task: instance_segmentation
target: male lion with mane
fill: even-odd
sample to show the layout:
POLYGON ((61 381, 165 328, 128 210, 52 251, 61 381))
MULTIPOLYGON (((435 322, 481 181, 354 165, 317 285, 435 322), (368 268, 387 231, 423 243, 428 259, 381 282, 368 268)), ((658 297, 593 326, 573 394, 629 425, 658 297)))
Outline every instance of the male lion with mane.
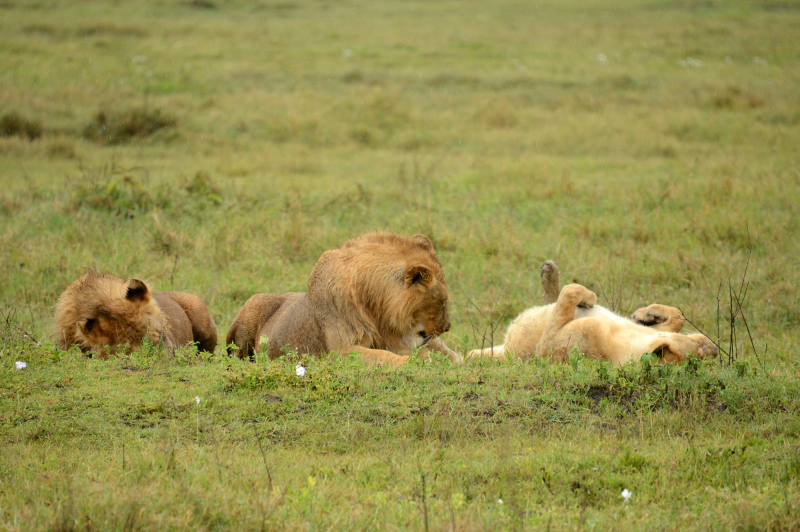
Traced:
POLYGON ((546 305, 525 310, 509 325, 502 345, 471 351, 468 356, 489 356, 500 357, 510 353, 524 360, 532 356, 547 357, 566 362, 570 348, 575 347, 590 359, 606 360, 618 366, 632 360, 639 361, 644 353, 654 353, 662 362, 681 362, 691 353, 698 358, 717 357, 719 348, 704 334, 679 334, 686 319, 679 309, 659 304, 653 304, 635 311, 630 319, 624 318, 597 304, 597 295, 580 284, 565 285, 559 292, 559 277, 556 265, 550 260, 542 265, 541 275, 546 305))
POLYGON ((61 295, 55 307, 55 338, 58 348, 65 349, 77 344, 84 353, 95 352, 99 358, 108 358, 108 347, 115 352, 126 345, 132 350, 138 349, 146 336, 155 344, 162 344, 169 349, 196 342, 200 350, 213 352, 217 342, 217 330, 205 304, 195 295, 182 292, 167 292, 151 291, 145 283, 138 279, 124 280, 111 274, 103 273, 95 268, 91 268, 69 285, 61 295))
POLYGON ((448 347, 437 337, 450 329, 448 309, 448 291, 441 265, 428 238, 422 234, 410 238, 378 231, 346 242, 342 247, 324 252, 314 267, 309 278, 307 292, 276 295, 258 293, 250 298, 236 316, 227 334, 226 345, 234 344, 239 357, 252 356, 265 347, 270 358, 280 357, 286 347, 302 353, 317 355, 334 351, 343 354, 355 352, 365 362, 395 366, 406 363, 413 349, 421 348, 420 355, 427 356, 427 349, 444 353, 453 361, 460 362, 462 357, 448 347), (263 338, 268 339, 266 346, 262 345, 263 338))

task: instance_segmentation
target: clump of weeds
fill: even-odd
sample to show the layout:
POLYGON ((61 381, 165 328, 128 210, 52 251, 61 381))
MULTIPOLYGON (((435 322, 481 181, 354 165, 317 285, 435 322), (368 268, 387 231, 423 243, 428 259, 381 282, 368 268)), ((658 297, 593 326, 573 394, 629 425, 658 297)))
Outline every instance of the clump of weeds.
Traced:
POLYGON ((40 138, 43 132, 43 127, 40 122, 26 118, 15 112, 9 112, 0 117, 0 136, 5 137, 17 136, 31 141, 40 138))
POLYGON ((130 108, 120 112, 115 112, 104 110, 99 110, 94 117, 83 129, 82 136, 87 139, 101 144, 112 145, 121 144, 151 136, 160 130, 174 127, 177 121, 175 117, 158 109, 152 109, 144 107, 130 108))

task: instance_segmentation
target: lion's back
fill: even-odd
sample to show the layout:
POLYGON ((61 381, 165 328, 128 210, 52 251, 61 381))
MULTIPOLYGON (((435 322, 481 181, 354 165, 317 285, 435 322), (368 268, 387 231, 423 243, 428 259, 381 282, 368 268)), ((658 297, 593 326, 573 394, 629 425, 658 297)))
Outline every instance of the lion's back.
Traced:
POLYGON ((217 328, 205 304, 200 297, 190 293, 173 291, 163 292, 154 291, 153 295, 156 299, 161 310, 167 315, 174 337, 176 344, 181 345, 192 341, 197 342, 199 350, 213 353, 217 343, 217 328), (171 306, 168 301, 174 302, 176 307, 171 306))

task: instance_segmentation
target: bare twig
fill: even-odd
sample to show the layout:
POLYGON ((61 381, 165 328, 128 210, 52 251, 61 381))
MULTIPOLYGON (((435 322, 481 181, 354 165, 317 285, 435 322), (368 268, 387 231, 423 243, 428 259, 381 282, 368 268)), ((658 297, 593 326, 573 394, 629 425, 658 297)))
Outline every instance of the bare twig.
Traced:
POLYGON ((255 420, 252 423, 254 434, 258 443, 264 464, 267 475, 269 488, 267 489, 271 494, 273 487, 273 483, 270 470, 262 443, 255 426, 255 420))
POLYGON ((426 532, 430 531, 429 530, 429 522, 427 502, 426 495, 426 484, 425 475, 424 471, 420 470, 421 481, 422 495, 421 493, 424 516, 424 528, 426 532))
POLYGON ((721 346, 721 344, 714 340, 699 327, 688 318, 686 318, 686 314, 679 306, 678 309, 684 317, 684 320, 688 323, 707 338, 719 349, 720 353, 724 354, 724 355, 728 356, 728 352, 721 346))
POLYGON ((632 292, 627 305, 626 312, 623 312, 624 292, 625 266, 623 265, 617 276, 616 272, 616 266, 611 260, 611 273, 608 280, 609 292, 607 292, 602 282, 598 282, 601 294, 610 309, 616 313, 627 314, 633 299, 632 292))
POLYGON ((286 496, 290 490, 291 482, 287 486, 285 490, 281 490, 281 496, 264 516, 263 515, 261 530, 266 532, 266 523, 269 518, 272 514, 283 502, 286 496))
POLYGON ((176 250, 174 254, 174 261, 173 266, 170 273, 170 284, 173 290, 175 289, 174 280, 175 274, 177 270, 180 257, 179 256, 179 252, 176 250))
MULTIPOLYGON (((716 319, 717 325, 717 333, 716 337, 718 341, 721 337, 720 326, 720 311, 721 299, 720 295, 721 291, 722 282, 721 279, 718 286, 716 302, 717 300, 717 311, 716 315, 717 321, 716 319)), ((720 355, 719 360, 722 366, 722 358, 720 355)), ((719 345, 716 346, 720 349, 719 345)))
POLYGON ((754 340, 751 332, 742 306, 745 299, 740 300, 737 298, 736 300, 738 308, 738 312, 740 313, 748 335, 753 352, 757 360, 763 371, 767 372, 766 371, 762 361, 757 352, 757 350, 754 344, 754 340))
POLYGON ((736 314, 733 307, 733 289, 729 279, 729 340, 728 361, 730 366, 735 358, 735 354, 737 350, 736 339, 736 328, 735 324, 736 318, 736 314))
MULTIPOLYGON (((495 321, 486 316, 474 302, 466 293, 459 283, 455 283, 468 302, 478 313, 483 320, 484 323, 488 324, 489 330, 488 338, 490 347, 494 347, 494 334, 499 324, 507 317, 505 312, 495 321)), ((478 327, 473 321, 469 312, 466 313, 472 329, 474 341, 477 343, 478 331, 478 327)), ((501 287, 492 303, 493 308, 496 306, 504 290, 506 278, 504 277, 501 287)), ((486 327, 484 327, 480 333, 481 338, 480 345, 481 350, 485 348, 487 339, 486 327)))
MULTIPOLYGON (((754 339, 744 309, 745 303, 749 293, 750 283, 747 279, 752 254, 755 244, 750 243, 749 227, 748 229, 748 241, 749 245, 747 257, 745 261, 741 279, 738 283, 738 288, 729 276, 728 281, 728 314, 727 318, 729 329, 727 350, 722 348, 720 344, 711 340, 726 357, 729 365, 736 361, 741 350, 737 321, 744 324, 752 350, 762 370, 766 371, 763 360, 758 354, 754 339)), ((720 317, 721 305, 721 295, 722 281, 719 282, 717 294, 717 342, 721 337, 720 317)), ((690 324, 703 334, 710 339, 706 333, 701 330, 693 323, 687 319, 690 324)), ((722 355, 719 362, 722 364, 722 355)))

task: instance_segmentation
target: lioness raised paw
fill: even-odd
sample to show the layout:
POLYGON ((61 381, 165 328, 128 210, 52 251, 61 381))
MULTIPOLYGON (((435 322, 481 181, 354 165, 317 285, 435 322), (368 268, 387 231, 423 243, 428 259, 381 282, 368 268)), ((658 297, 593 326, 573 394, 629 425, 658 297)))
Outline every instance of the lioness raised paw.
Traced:
POLYGON ((685 318, 680 310, 674 307, 658 304, 653 304, 637 310, 631 315, 631 320, 636 323, 657 330, 671 332, 679 332, 682 328, 685 322, 685 318))
POLYGON ((559 301, 562 299, 569 304, 573 304, 578 307, 589 309, 593 307, 597 302, 597 295, 586 287, 578 284, 572 284, 564 286, 559 297, 559 301))

